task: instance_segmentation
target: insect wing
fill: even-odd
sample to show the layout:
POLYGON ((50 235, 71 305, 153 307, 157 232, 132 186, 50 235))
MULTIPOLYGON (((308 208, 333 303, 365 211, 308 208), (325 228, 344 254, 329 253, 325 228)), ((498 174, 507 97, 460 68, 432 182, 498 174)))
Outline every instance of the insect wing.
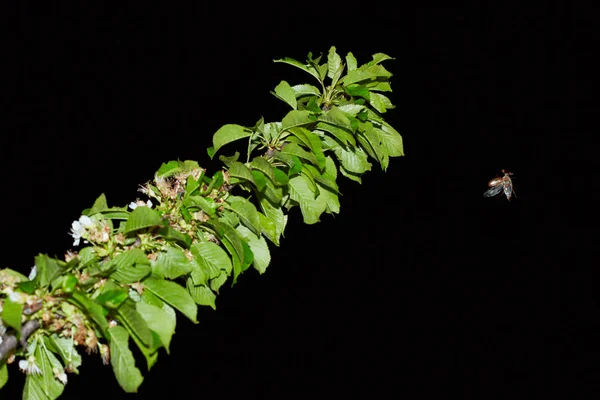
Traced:
POLYGON ((484 194, 485 197, 491 197, 496 195, 502 191, 503 187, 503 185, 496 185, 498 186, 494 186, 487 190, 484 194))

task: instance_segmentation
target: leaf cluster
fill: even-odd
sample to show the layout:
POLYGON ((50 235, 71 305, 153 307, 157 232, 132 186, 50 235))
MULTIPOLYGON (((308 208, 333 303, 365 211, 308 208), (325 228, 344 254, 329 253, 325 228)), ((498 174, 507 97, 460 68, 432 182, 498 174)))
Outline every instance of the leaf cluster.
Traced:
POLYGON ((128 207, 110 207, 103 193, 73 224, 72 234, 77 244, 81 239, 84 244, 78 251, 68 251, 63 260, 40 254, 35 259, 35 273, 28 277, 9 269, 0 270, 0 335, 20 335, 23 323, 36 319, 42 326, 23 341, 26 345, 0 357, 0 389, 8 379, 7 364, 22 356, 19 365, 27 374, 23 398, 55 399, 62 393, 67 373, 77 373, 81 362, 80 350, 99 353, 105 363, 110 363, 118 381, 126 392, 136 392, 144 377, 135 364, 131 344, 144 356, 148 370, 156 363, 160 348, 168 353, 176 325, 176 311, 196 323, 198 306, 216 307, 215 301, 221 287, 228 281, 235 284, 240 275, 251 267, 263 274, 271 262, 269 244, 279 246, 287 224, 289 209, 298 206, 307 225, 318 222, 323 214, 335 214, 340 212, 338 175, 359 182, 375 161, 386 171, 390 158, 404 155, 401 135, 384 120, 383 115, 394 106, 385 94, 391 92, 389 80, 392 74, 380 64, 392 57, 379 53, 360 67, 351 52, 342 59, 332 46, 326 57, 309 54, 305 63, 289 58, 274 60, 303 70, 314 79, 311 83, 291 85, 283 80, 272 93, 292 108, 280 121, 267 123, 261 118, 252 128, 228 123, 213 135, 213 146, 207 150, 211 158, 232 142, 244 140, 247 145, 245 160, 237 152, 231 156, 220 155, 224 167, 211 175, 195 161, 172 161, 162 164, 152 180, 139 187, 148 200, 138 200, 128 207))

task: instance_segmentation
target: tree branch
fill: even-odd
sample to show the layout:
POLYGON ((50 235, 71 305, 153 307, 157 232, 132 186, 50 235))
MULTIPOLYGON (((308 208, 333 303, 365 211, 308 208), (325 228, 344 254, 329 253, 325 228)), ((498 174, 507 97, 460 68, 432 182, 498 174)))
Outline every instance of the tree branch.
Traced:
MULTIPOLYGON (((4 361, 9 356, 17 349, 19 342, 16 336, 17 335, 5 333, 2 337, 2 340, 0 344, 0 362, 4 361)), ((41 326, 40 322, 37 320, 31 320, 26 322, 23 326, 21 330, 21 338, 20 342, 23 347, 26 347, 27 343, 27 338, 41 326)))

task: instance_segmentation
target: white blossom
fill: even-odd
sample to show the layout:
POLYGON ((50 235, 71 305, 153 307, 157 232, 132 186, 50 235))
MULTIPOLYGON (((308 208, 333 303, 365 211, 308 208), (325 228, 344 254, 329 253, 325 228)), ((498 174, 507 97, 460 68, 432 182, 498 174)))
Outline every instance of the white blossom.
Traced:
POLYGON ((67 376, 64 370, 56 368, 53 368, 53 373, 56 378, 64 385, 68 384, 67 383, 67 376))
POLYGON ((145 206, 149 208, 152 208, 153 204, 150 200, 146 200, 148 201, 144 203, 143 201, 138 199, 134 202, 129 203, 129 207, 133 210, 140 206, 145 206))
POLYGON ((20 304, 24 304, 26 301, 26 297, 24 293, 12 291, 8 296, 11 302, 20 304))
POLYGON ((29 280, 34 280, 37 275, 37 267, 35 264, 32 268, 28 277, 29 280))
POLYGON ((87 216, 81 216, 78 221, 73 221, 70 235, 74 238, 73 246, 78 246, 82 237, 85 233, 87 229, 94 227, 94 222, 87 216))
POLYGON ((20 360, 19 363, 19 368, 24 372, 28 374, 41 374, 41 372, 40 368, 36 365, 35 360, 35 356, 31 355, 26 359, 20 360))

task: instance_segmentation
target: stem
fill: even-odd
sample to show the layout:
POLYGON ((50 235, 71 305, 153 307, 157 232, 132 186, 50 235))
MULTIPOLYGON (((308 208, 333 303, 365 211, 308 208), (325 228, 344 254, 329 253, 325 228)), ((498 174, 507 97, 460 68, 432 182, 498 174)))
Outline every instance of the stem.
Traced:
MULTIPOLYGON (((19 342, 15 334, 4 334, 2 337, 2 342, 0 345, 0 362, 4 361, 7 358, 17 349, 19 342)), ((20 342, 23 347, 26 347, 28 337, 38 329, 41 325, 38 320, 31 320, 26 322, 23 326, 21 330, 21 337, 20 342)))

